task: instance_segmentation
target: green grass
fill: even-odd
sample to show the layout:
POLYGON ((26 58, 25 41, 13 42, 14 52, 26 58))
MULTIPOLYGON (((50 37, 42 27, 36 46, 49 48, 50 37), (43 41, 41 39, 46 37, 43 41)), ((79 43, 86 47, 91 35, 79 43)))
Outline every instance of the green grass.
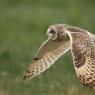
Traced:
POLYGON ((49 25, 57 23, 67 23, 72 25, 79 26, 92 32, 94 32, 95 30, 95 1, 83 0, 71 0, 73 1, 67 0, 38 0, 40 1, 34 0, 14 0, 16 1, 10 0, 1 0, 0 3, 0 95, 94 95, 95 91, 92 89, 86 88, 82 86, 76 76, 73 65, 72 59, 69 51, 65 56, 62 56, 51 68, 47 70, 42 74, 29 81, 24 81, 23 79, 23 75, 26 70, 26 69, 31 62, 42 42, 46 39, 45 34, 47 29, 49 25))

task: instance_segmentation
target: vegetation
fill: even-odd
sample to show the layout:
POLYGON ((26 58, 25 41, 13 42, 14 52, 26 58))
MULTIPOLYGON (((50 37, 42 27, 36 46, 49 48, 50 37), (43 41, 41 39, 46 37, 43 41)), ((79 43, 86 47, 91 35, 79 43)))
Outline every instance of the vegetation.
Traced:
POLYGON ((95 91, 92 89, 87 88, 83 86, 82 85, 77 78, 75 73, 73 64, 70 52, 64 56, 63 56, 49 69, 42 74, 38 76, 33 79, 26 81, 23 80, 23 75, 27 68, 31 62, 42 42, 46 39, 45 34, 47 29, 49 25, 59 23, 67 23, 72 25, 81 27, 90 31, 93 32, 95 31, 95 1, 93 0, 0 0, 0 95, 95 95, 95 91))

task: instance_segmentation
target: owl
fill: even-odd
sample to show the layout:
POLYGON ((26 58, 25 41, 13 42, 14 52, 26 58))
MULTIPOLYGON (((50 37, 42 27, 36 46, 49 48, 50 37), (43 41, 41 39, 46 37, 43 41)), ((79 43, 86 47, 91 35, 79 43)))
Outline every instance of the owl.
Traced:
POLYGON ((43 72, 51 66, 59 58, 68 51, 70 50, 73 58, 73 61, 76 74, 78 78, 83 85, 87 87, 91 87, 91 88, 95 86, 95 38, 94 34, 91 33, 86 30, 66 24, 54 24, 56 25, 51 25, 47 30, 46 37, 47 35, 47 40, 42 44, 37 53, 37 54, 33 60, 24 76, 24 79, 29 79, 31 76, 32 78, 35 77, 37 75, 38 75, 43 72))

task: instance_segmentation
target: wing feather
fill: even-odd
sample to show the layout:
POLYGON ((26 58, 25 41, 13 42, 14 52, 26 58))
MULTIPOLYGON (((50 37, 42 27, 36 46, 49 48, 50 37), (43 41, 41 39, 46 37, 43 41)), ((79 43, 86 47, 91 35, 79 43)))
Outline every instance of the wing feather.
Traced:
POLYGON ((91 88, 95 86, 95 45, 94 40, 95 42, 95 36, 91 34, 89 33, 91 32, 85 31, 83 32, 79 31, 81 32, 76 31, 78 32, 73 32, 67 31, 69 36, 70 36, 71 44, 71 48, 74 64, 74 65, 77 76, 80 80, 82 84, 88 87, 92 87, 91 88))
POLYGON ((40 73, 44 71, 48 68, 62 55, 67 52, 70 48, 70 40, 69 39, 67 40, 59 41, 55 41, 48 39, 50 40, 45 41, 42 45, 40 49, 39 49, 37 54, 33 61, 30 65, 24 77, 24 79, 29 79, 27 78, 33 77, 40 74, 40 73))

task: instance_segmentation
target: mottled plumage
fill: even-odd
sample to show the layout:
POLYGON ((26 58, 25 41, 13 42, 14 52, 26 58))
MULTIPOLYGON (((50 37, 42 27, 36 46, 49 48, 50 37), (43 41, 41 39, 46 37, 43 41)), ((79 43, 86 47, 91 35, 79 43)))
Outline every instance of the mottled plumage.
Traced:
POLYGON ((33 77, 39 74, 44 71, 48 68, 59 58, 69 50, 71 49, 71 52, 73 57, 74 67, 78 78, 80 79, 81 83, 88 87, 94 87, 95 85, 95 42, 95 38, 94 34, 92 34, 86 30, 80 28, 65 24, 54 24, 56 25, 51 25, 47 31, 46 36, 47 34, 48 38, 42 45, 38 51, 38 52, 32 63, 30 65, 24 77, 24 79, 29 79, 27 78, 33 77))

